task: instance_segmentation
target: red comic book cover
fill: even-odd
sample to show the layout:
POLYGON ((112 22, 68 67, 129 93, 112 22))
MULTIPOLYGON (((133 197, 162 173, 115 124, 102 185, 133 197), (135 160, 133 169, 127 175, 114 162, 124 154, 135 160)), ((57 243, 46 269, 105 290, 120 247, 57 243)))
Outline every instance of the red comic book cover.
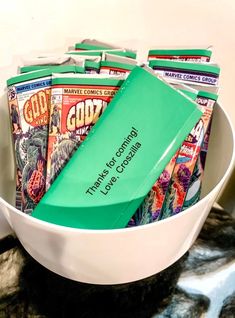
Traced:
POLYGON ((102 80, 102 85, 80 84, 68 84, 52 85, 51 100, 51 107, 49 127, 48 153, 47 162, 47 171, 46 188, 48 189, 74 152, 86 137, 91 129, 105 110, 108 104, 118 90, 121 84, 121 80, 117 80, 117 84, 113 86, 104 85, 102 80))
POLYGON ((46 175, 46 159, 48 132, 48 127, 50 96, 51 77, 44 77, 21 82, 8 87, 8 98, 13 138, 16 169, 16 208, 26 213, 30 214, 45 193, 46 175))

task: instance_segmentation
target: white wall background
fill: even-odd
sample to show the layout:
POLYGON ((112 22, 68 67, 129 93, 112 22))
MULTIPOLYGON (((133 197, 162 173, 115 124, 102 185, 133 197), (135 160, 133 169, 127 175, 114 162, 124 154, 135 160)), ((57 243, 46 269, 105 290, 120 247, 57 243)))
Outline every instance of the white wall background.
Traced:
MULTIPOLYGON (((94 38, 119 44, 124 46, 129 45, 140 50, 141 55, 146 54, 149 47, 174 45, 201 46, 213 45, 214 49, 213 58, 221 65, 220 96, 220 102, 228 112, 235 126, 234 78, 235 74, 235 0, 179 0, 175 1, 139 0, 47 0, 34 1, 30 0, 0 0, 0 139, 0 167, 4 166, 4 170, 0 171, 0 174, 9 173, 10 157, 8 129, 6 99, 4 92, 6 79, 15 74, 20 60, 20 56, 30 53, 43 52, 65 51, 68 47, 83 38, 94 38)), ((6 187, 0 183, 0 193, 7 193, 6 187)), ((230 197, 233 192, 233 186, 231 186, 230 197)), ((234 184, 232 179, 230 185, 234 184)))
POLYGON ((175 1, 141 0, 52 0, 31 1, 27 0, 0 0, 0 47, 1 89, 6 78, 15 73, 16 69, 15 61, 17 55, 25 54, 30 52, 64 50, 78 40, 85 37, 91 37, 105 40, 125 45, 129 43, 137 48, 146 49, 150 46, 159 45, 200 45, 204 46, 210 44, 214 46, 214 58, 222 67, 220 99, 224 106, 230 113, 235 125, 235 113, 232 100, 232 95, 234 88, 232 76, 235 72, 235 38, 234 34, 235 28, 235 0, 179 0, 175 1))

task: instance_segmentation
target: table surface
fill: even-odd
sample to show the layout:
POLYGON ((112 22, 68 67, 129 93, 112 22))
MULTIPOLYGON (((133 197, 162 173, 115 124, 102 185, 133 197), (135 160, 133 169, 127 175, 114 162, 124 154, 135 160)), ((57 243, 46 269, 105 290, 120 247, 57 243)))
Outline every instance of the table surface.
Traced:
POLYGON ((111 318, 115 317, 160 318, 195 318, 199 317, 210 318, 229 318, 235 317, 235 220, 230 214, 223 210, 213 208, 210 213, 202 230, 197 240, 190 250, 176 263, 160 273, 134 283, 110 286, 104 286, 80 283, 66 279, 51 272, 32 259, 22 247, 17 239, 12 236, 6 237, 0 241, 0 318, 11 317, 17 318, 26 317, 36 318, 49 317, 77 317, 81 318, 94 317, 111 318))

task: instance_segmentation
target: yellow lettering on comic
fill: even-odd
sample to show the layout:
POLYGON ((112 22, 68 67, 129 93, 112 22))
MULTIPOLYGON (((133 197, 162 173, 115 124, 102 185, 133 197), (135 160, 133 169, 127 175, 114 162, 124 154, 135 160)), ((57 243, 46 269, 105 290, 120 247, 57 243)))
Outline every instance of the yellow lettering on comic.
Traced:
POLYGON ((40 125, 44 125, 48 123, 48 107, 50 100, 50 89, 46 89, 38 92, 30 97, 25 103, 23 108, 23 112, 24 116, 26 122, 34 126, 40 125))
POLYGON ((90 125, 92 123, 94 114, 94 107, 93 103, 91 99, 89 99, 85 101, 85 126, 90 125))
POLYGON ((38 99, 38 94, 33 95, 30 99, 30 102, 32 106, 33 116, 34 120, 35 119, 40 116, 40 111, 38 99))
POLYGON ((29 101, 30 100, 27 100, 23 108, 24 117, 26 121, 26 122, 31 123, 33 122, 33 115, 31 105, 29 101))
POLYGON ((93 100, 94 106, 94 113, 93 117, 92 124, 95 124, 104 110, 107 104, 107 103, 99 99, 95 99, 93 100))
POLYGON ((40 91, 39 93, 38 91, 38 97, 40 108, 40 112, 42 115, 47 112, 48 108, 47 100, 46 95, 44 91, 40 91))
POLYGON ((80 102, 77 104, 76 111, 76 127, 77 129, 84 126, 84 102, 80 102))
POLYGON ((76 106, 72 106, 74 107, 71 107, 68 114, 66 123, 67 127, 67 128, 69 131, 73 131, 76 130, 76 106))

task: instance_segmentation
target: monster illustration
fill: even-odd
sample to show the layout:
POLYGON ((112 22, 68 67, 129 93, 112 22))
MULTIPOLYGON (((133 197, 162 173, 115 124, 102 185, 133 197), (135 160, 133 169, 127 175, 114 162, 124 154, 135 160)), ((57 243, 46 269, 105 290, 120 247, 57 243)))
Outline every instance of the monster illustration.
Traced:
MULTIPOLYGON (((45 174, 47 143, 47 127, 40 127, 38 128, 29 129, 25 134, 21 134, 16 140, 15 145, 16 151, 16 155, 17 175, 21 176, 21 190, 22 211, 29 213, 31 212, 42 197, 45 191, 45 174)), ((18 184, 20 179, 17 178, 18 184)))
POLYGON ((51 185, 65 165, 77 148, 79 147, 80 143, 79 141, 75 139, 76 137, 75 135, 69 134, 69 138, 65 138, 63 137, 57 138, 57 142, 53 151, 50 158, 51 162, 50 173, 50 177, 47 186, 47 188, 51 185))
POLYGON ((169 172, 165 169, 164 169, 154 186, 153 185, 152 191, 154 191, 153 204, 152 203, 151 209, 153 220, 154 221, 158 219, 160 215, 164 201, 167 190, 170 183, 171 176, 169 172))
POLYGON ((184 164, 180 164, 178 168, 175 172, 174 177, 172 180, 168 190, 164 204, 163 214, 163 218, 165 218, 178 213, 182 210, 186 193, 188 189, 191 177, 191 173, 189 168, 184 164))
POLYGON ((151 206, 152 206, 154 198, 154 192, 155 191, 151 190, 150 191, 146 197, 143 202, 132 217, 128 223, 127 227, 131 227, 134 226, 147 224, 151 222, 152 220, 151 206))
POLYGON ((154 203, 155 191, 152 190, 154 189, 151 189, 146 197, 144 201, 139 209, 142 215, 141 216, 141 220, 140 218, 139 224, 147 224, 151 222, 152 222, 152 207, 154 203))
POLYGON ((184 210, 191 206, 195 204, 199 201, 201 193, 201 186, 202 186, 201 182, 203 175, 203 170, 200 158, 200 156, 198 156, 198 159, 195 166, 190 182, 186 198, 185 199, 183 209, 184 210))
POLYGON ((174 209, 173 205, 175 196, 176 196, 176 189, 172 185, 170 185, 163 205, 162 212, 160 218, 160 219, 164 219, 171 216, 172 214, 173 209, 174 209))
POLYGON ((170 182, 170 175, 168 171, 167 170, 163 170, 163 171, 158 179, 150 191, 141 205, 137 210, 135 214, 132 218, 129 223, 129 226, 137 225, 141 224, 145 224, 158 220, 161 212, 161 210, 165 196, 167 190, 170 182))
POLYGON ((182 185, 184 193, 185 191, 186 193, 189 185, 191 174, 190 170, 185 164, 181 164, 177 172, 177 177, 180 184, 182 185))

